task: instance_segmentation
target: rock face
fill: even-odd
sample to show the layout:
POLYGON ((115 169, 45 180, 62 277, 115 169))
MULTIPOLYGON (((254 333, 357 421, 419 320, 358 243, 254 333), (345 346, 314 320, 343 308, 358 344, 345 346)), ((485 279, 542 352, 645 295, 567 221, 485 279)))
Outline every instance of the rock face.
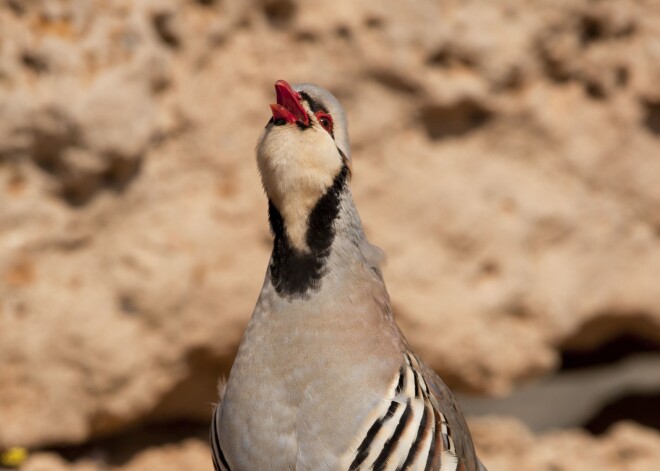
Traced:
MULTIPOLYGON (((518 422, 501 418, 491 418, 472 422, 471 426, 480 456, 488 465, 488 471, 508 471, 518 469, 545 471, 595 470, 604 471, 646 471, 655 469, 660 461, 660 437, 654 431, 628 423, 618 425, 599 441, 581 431, 569 430, 535 437, 518 422)), ((210 450, 207 444, 196 439, 190 439, 181 443, 149 448, 132 457, 123 465, 107 467, 97 460, 85 459, 70 463, 53 454, 41 453, 29 458, 23 471, 96 471, 100 470, 123 471, 173 471, 183 469, 198 471, 209 471, 213 469, 210 459, 210 450)))
POLYGON ((616 426, 601 439, 597 440, 582 431, 572 430, 551 433, 535 437, 516 421, 498 418, 472 422, 471 427, 482 458, 488 465, 489 471, 505 471, 517 469, 569 471, 573 469, 613 471, 617 470, 634 471, 643 471, 655 469, 660 461, 660 439, 656 431, 624 422, 616 426))
POLYGON ((211 458, 211 451, 207 443, 197 439, 190 439, 179 444, 152 448, 146 450, 134 457, 126 465, 109 468, 94 460, 90 459, 80 460, 74 463, 68 463, 55 454, 47 453, 41 453, 32 457, 25 463, 24 471, 97 471, 103 469, 108 469, 128 471, 176 471, 184 469, 188 470, 209 471, 213 469, 211 458))
POLYGON ((334 91, 347 108, 352 136, 354 171, 352 188, 370 239, 390 255, 385 274, 400 324, 415 348, 456 389, 502 394, 526 379, 553 373, 564 349, 591 349, 624 332, 660 344, 660 37, 660 14, 653 1, 509 0, 498 2, 299 2, 294 0, 46 2, 11 0, 0 5, 0 448, 17 444, 34 447, 80 442, 153 419, 181 418, 208 420, 218 375, 226 374, 261 284, 270 249, 264 201, 253 156, 254 144, 267 118, 275 79, 317 82, 334 91))

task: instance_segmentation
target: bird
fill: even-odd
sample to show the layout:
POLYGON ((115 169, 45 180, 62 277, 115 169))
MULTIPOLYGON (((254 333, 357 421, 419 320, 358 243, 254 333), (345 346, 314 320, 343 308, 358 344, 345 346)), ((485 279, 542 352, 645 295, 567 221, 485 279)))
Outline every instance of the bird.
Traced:
POLYGON ((349 186, 352 174, 351 159, 346 115, 338 100, 327 90, 310 82, 292 85, 281 79, 275 83, 276 103, 270 105, 272 115, 256 145, 257 164, 268 202, 268 218, 273 238, 273 248, 257 303, 243 336, 227 381, 220 389, 220 400, 213 413, 210 436, 215 471, 418 471, 487 471, 476 455, 472 439, 458 402, 438 375, 415 354, 396 323, 382 273, 383 252, 367 241, 349 186))

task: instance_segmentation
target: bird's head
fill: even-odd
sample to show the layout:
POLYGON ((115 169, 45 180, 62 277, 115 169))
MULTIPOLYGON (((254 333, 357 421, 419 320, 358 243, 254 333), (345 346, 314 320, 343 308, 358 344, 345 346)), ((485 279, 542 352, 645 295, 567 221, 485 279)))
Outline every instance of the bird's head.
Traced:
POLYGON ((297 84, 292 86, 282 79, 275 83, 277 103, 271 105, 272 116, 259 140, 257 147, 257 161, 263 185, 269 199, 282 215, 291 243, 302 251, 307 248, 305 238, 308 217, 318 202, 336 182, 339 175, 350 173, 350 153, 345 113, 336 98, 327 90, 312 84, 297 84))

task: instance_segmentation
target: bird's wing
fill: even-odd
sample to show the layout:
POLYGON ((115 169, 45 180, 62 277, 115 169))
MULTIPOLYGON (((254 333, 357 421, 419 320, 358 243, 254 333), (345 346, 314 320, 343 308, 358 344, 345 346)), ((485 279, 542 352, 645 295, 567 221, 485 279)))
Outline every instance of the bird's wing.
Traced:
POLYGON ((223 452, 220 443, 217 428, 217 424, 219 420, 219 416, 221 408, 219 403, 215 408, 212 420, 210 434, 210 438, 212 453, 212 458, 215 471, 231 471, 223 452))
POLYGON ((437 471, 480 471, 466 426, 448 389, 437 376, 412 353, 404 351, 402 364, 386 400, 382 402, 380 408, 363 427, 358 436, 361 440, 353 453, 349 471, 383 470, 387 469, 437 471))
POLYGON ((221 409, 222 401, 227 386, 227 382, 225 378, 221 378, 218 383, 219 402, 215 406, 212 419, 210 434, 210 440, 212 452, 212 457, 215 471, 231 471, 221 448, 217 429, 217 425, 221 409))
MULTIPOLYGON (((442 446, 441 457, 446 455, 448 461, 458 460, 457 468, 449 467, 447 469, 486 471, 485 467, 477 459, 470 433, 459 404, 449 389, 435 371, 413 353, 408 354, 415 367, 420 373, 429 390, 429 397, 434 409, 443 419, 444 424, 441 433, 441 442, 442 446)), ((445 467, 436 468, 443 471, 445 467)))

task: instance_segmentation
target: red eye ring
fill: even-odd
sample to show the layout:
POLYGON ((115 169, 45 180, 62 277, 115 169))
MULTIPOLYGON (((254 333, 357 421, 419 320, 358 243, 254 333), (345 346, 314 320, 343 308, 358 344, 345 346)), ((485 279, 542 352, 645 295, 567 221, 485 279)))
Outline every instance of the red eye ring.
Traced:
POLYGON ((315 113, 315 115, 317 118, 319 123, 328 133, 332 134, 333 130, 333 122, 332 117, 328 114, 320 111, 315 113))

